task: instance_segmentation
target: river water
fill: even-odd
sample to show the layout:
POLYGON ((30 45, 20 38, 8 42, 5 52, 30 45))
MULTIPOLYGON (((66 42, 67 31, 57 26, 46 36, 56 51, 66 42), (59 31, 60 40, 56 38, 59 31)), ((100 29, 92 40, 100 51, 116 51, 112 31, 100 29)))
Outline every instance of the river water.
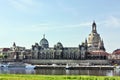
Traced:
POLYGON ((103 76, 120 76, 120 70, 72 70, 58 69, 34 69, 36 70, 32 69, 20 69, 16 68, 18 69, 12 68, 13 69, 0 68, 0 73, 3 74, 9 74, 7 73, 12 74, 33 74, 48 75, 88 75, 103 76))

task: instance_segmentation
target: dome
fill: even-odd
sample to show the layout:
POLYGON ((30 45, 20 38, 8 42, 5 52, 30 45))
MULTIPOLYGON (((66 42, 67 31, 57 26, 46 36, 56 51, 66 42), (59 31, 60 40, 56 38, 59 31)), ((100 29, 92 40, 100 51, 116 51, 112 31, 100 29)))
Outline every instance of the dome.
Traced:
POLYGON ((55 48, 59 49, 63 49, 63 47, 62 43, 58 42, 55 46, 55 48))
POLYGON ((98 44, 101 39, 99 34, 95 33, 91 33, 90 35, 89 33, 88 42, 88 46, 95 45, 99 46, 98 45, 98 44))
POLYGON ((94 22, 93 21, 92 28, 92 32, 89 34, 88 39, 88 46, 93 46, 98 47, 98 44, 101 39, 100 35, 97 33, 96 27, 96 23, 94 22))
POLYGON ((58 42, 57 45, 57 47, 61 47, 62 48, 63 47, 62 43, 58 42))
POLYGON ((47 39, 45 39, 45 35, 44 35, 42 40, 41 38, 40 45, 43 49, 44 48, 49 48, 49 43, 47 39))

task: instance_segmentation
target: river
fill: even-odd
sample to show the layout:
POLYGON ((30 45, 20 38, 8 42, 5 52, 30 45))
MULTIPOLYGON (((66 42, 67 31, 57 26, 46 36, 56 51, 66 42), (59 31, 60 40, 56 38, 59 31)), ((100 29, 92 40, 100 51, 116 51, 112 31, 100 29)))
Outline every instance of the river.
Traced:
POLYGON ((0 68, 0 73, 3 74, 33 74, 48 75, 88 75, 103 76, 120 76, 120 70, 72 70, 58 69, 34 69, 36 70, 32 69, 20 69, 16 68, 18 69, 13 68, 13 69, 0 68))

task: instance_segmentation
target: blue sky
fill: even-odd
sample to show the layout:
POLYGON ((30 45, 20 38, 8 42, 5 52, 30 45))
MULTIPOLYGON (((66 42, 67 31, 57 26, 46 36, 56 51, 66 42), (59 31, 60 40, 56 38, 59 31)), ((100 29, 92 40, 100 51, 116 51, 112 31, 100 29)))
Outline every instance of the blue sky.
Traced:
POLYGON ((91 31, 91 25, 94 19, 97 25, 97 30, 101 37, 104 41, 105 47, 107 51, 107 52, 111 52, 116 49, 120 48, 119 44, 120 40, 119 34, 120 36, 120 4, 119 6, 120 0, 69 0, 0 0, 0 47, 11 47, 14 41, 17 44, 15 45, 24 46, 27 48, 31 48, 31 45, 38 41, 38 44, 43 37, 43 34, 45 34, 47 39, 48 40, 51 47, 53 47, 57 42, 61 42, 65 47, 71 46, 72 47, 76 47, 84 41, 88 36, 91 31))

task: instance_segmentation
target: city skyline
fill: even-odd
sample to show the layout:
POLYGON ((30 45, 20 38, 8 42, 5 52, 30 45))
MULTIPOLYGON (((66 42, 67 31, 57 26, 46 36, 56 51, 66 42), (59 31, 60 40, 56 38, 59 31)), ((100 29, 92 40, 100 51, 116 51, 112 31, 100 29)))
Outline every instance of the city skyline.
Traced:
POLYGON ((98 1, 94 0, 90 1, 86 0, 39 0, 6 0, 4 1, 0 1, 0 11, 1 9, 0 18, 0 28, 1 26, 0 33, 0 48, 5 47, 11 47, 13 44, 13 42, 16 42, 16 45, 20 46, 24 46, 27 48, 31 48, 31 45, 35 43, 36 41, 38 44, 43 37, 43 34, 46 34, 46 38, 49 42, 50 47, 53 47, 57 42, 61 42, 62 43, 64 47, 78 47, 78 45, 85 41, 85 40, 91 32, 91 28, 93 21, 95 21, 97 25, 97 31, 100 35, 103 40, 104 40, 104 44, 107 52, 113 53, 112 52, 112 51, 118 48, 120 48, 118 44, 120 40, 119 36, 120 32, 119 33, 120 27, 120 13, 119 9, 120 9, 119 1, 110 0, 112 1, 105 0, 107 1, 102 0, 98 1))

